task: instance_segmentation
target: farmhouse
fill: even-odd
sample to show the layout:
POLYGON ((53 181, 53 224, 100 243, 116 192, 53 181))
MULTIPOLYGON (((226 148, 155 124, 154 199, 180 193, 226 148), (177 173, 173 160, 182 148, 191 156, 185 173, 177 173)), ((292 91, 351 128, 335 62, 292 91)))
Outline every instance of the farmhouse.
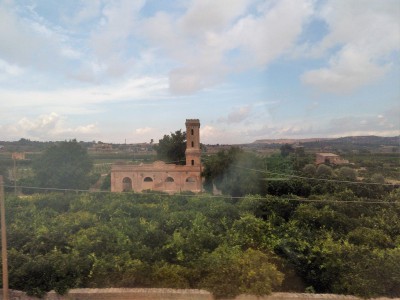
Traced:
POLYGON ((113 164, 111 168, 111 192, 117 192, 132 191, 139 192, 147 190, 161 191, 171 193, 175 193, 183 191, 189 191, 197 193, 202 191, 202 183, 201 174, 202 168, 200 160, 201 153, 200 144, 200 123, 198 119, 187 119, 185 124, 186 126, 186 136, 187 140, 185 153, 186 159, 186 165, 167 164, 161 161, 157 161, 151 164, 142 164, 137 165, 129 164, 113 164))
POLYGON ((317 165, 322 164, 326 164, 339 165, 349 163, 349 161, 347 160, 342 159, 340 156, 332 153, 316 153, 316 160, 315 162, 317 165))

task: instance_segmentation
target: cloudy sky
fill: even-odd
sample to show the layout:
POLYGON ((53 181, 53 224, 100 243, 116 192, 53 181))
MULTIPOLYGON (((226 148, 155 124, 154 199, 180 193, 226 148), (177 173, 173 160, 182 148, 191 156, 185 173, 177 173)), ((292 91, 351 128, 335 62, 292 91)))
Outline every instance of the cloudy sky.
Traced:
POLYGON ((74 138, 79 140, 128 143, 156 141, 164 135, 184 127, 185 118, 200 118, 203 143, 241 143, 263 138, 335 137, 353 135, 373 135, 392 136, 400 134, 400 0, 162 0, 71 0, 65 1, 43 0, 0 0, 0 140, 64 140, 74 138))

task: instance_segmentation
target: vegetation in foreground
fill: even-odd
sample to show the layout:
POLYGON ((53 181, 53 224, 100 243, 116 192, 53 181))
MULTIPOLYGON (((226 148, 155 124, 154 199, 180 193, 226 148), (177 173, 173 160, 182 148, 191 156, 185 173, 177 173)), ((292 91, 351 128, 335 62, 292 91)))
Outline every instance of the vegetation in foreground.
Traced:
MULTIPOLYGON (((392 154, 370 157, 363 154, 353 158, 354 165, 342 166, 312 165, 313 158, 308 154, 284 145, 280 153, 266 157, 246 152, 236 148, 203 157, 205 185, 206 190, 218 189, 226 196, 196 195, 190 194, 170 196, 158 193, 137 194, 83 193, 66 192, 67 189, 86 189, 98 180, 99 174, 93 173, 91 159, 75 140, 53 145, 34 160, 29 176, 21 178, 18 185, 40 187, 44 194, 35 194, 39 189, 23 188, 19 191, 28 196, 12 196, 9 182, 6 196, 9 249, 10 288, 25 290, 30 294, 40 296, 53 289, 62 294, 73 287, 146 287, 201 288, 211 291, 218 297, 233 296, 242 293, 261 295, 276 291, 288 291, 351 294, 365 297, 382 296, 400 297, 400 189, 394 185, 387 185, 387 178, 398 179, 399 161, 392 154), (65 193, 45 193, 53 187, 65 189, 65 193)), ((0 166, 0 173, 5 174, 8 169, 0 166)))
POLYGON ((394 190, 378 203, 370 203, 366 200, 352 196, 353 202, 341 202, 341 196, 324 196, 321 202, 304 202, 277 197, 248 196, 238 199, 200 195, 126 194, 66 193, 38 194, 26 197, 7 196, 10 287, 40 296, 52 289, 64 294, 69 288, 82 287, 100 288, 109 287, 145 287, 200 288, 209 290, 217 296, 234 296, 241 293, 261 295, 276 291, 309 291, 359 295, 364 297, 381 296, 400 296, 400 190, 394 190))

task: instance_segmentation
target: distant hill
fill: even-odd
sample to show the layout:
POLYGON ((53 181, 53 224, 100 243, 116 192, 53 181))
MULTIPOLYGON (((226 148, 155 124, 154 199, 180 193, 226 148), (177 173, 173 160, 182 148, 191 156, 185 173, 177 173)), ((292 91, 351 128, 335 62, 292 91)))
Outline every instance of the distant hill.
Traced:
POLYGON ((399 146, 400 144, 400 136, 389 137, 371 136, 352 136, 348 137, 344 137, 331 140, 330 139, 330 143, 337 143, 341 144, 345 143, 349 143, 362 146, 363 145, 372 145, 393 146, 399 146))
POLYGON ((262 139, 254 141, 253 144, 294 144, 298 143, 315 142, 322 141, 331 140, 331 138, 309 138, 305 139, 262 139))
POLYGON ((267 139, 257 140, 252 144, 302 144, 306 146, 319 145, 327 146, 330 145, 341 145, 345 144, 349 145, 366 146, 400 146, 400 136, 389 137, 371 136, 348 136, 350 137, 332 138, 318 138, 296 139, 267 139))

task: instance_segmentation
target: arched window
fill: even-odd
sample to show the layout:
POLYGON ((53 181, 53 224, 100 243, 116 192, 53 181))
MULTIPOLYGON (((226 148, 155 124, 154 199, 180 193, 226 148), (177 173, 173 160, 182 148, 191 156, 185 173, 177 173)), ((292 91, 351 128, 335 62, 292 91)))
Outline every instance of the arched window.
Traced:
POLYGON ((191 160, 191 165, 194 166, 194 160, 191 160))
POLYGON ((165 181, 166 182, 174 182, 174 179, 171 177, 167 177, 165 181))
POLYGON ((188 182, 192 183, 196 182, 196 179, 193 177, 188 177, 186 180, 186 182, 188 182))
POLYGON ((148 176, 143 179, 142 187, 141 185, 143 191, 144 190, 151 190, 155 187, 154 186, 153 178, 148 176))
POLYGON ((125 177, 122 182, 123 184, 123 189, 121 189, 125 192, 130 191, 132 191, 132 181, 129 177, 125 177))
POLYGON ((191 135, 194 135, 194 131, 195 130, 191 129, 191 135))
POLYGON ((191 147, 194 147, 194 142, 192 140, 191 144, 191 147))

